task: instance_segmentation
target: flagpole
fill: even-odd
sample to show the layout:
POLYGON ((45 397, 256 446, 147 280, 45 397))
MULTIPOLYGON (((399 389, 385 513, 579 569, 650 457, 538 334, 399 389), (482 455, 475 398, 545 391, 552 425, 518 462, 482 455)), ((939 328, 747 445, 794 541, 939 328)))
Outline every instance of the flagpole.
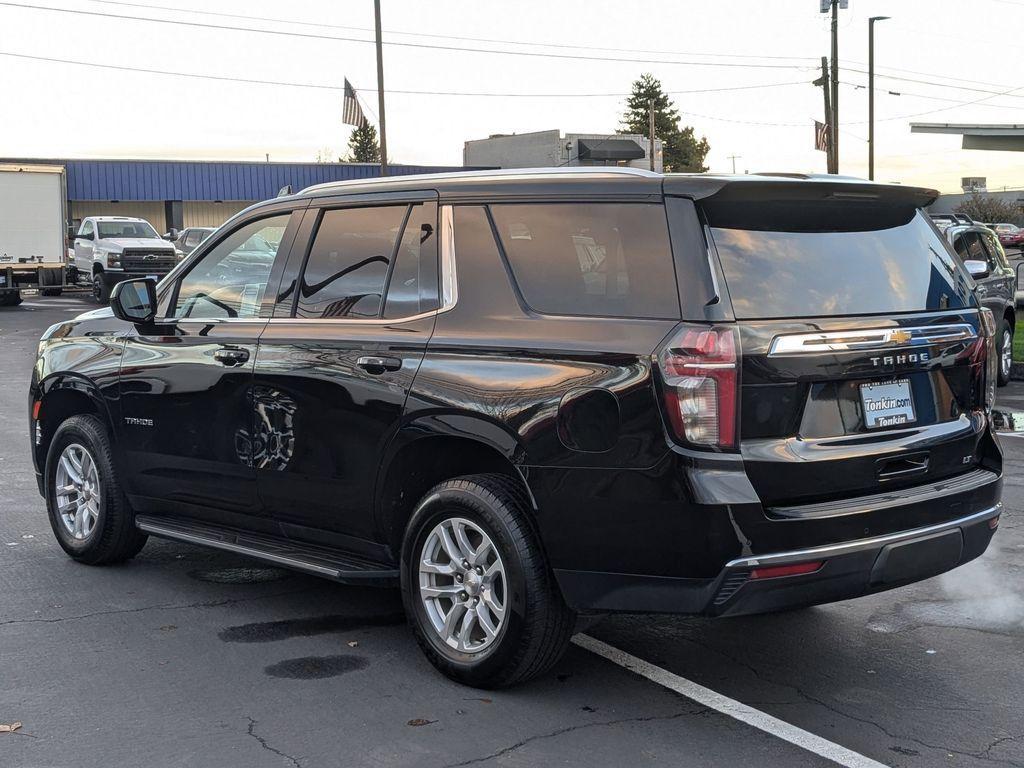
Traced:
POLYGON ((381 21, 380 0, 374 0, 376 43, 376 54, 378 90, 380 140, 380 154, 381 176, 388 176, 388 170, 384 89, 381 21))

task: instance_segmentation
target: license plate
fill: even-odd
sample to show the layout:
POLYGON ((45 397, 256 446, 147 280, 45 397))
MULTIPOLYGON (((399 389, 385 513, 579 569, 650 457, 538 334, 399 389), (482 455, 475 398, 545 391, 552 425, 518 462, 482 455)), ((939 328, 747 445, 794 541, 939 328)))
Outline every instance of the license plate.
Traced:
POLYGON ((916 418, 909 380, 904 379, 890 382, 861 384, 860 389, 866 428, 870 428, 898 426, 915 422, 916 418))

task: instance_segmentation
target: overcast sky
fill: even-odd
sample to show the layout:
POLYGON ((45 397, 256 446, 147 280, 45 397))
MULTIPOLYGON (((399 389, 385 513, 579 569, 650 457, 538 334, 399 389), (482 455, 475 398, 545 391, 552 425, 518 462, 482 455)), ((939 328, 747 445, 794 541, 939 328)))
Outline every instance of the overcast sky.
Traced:
MULTIPOLYGON (((825 171, 824 153, 814 151, 812 121, 822 117, 822 90, 810 85, 829 46, 828 16, 818 13, 818 0, 682 0, 618 2, 526 0, 477 2, 383 0, 389 154, 394 162, 461 165, 463 141, 492 134, 554 129, 571 132, 610 132, 618 127, 625 94, 638 74, 651 71, 671 93, 684 121, 710 140, 712 171, 738 170, 825 171), (453 46, 548 54, 535 56, 445 50, 453 46), (520 94, 529 96, 427 95, 401 91, 520 94)), ((232 82, 104 69, 0 55, 0 156, 258 159, 313 161, 322 150, 344 153, 350 128, 341 124, 343 78, 359 87, 371 121, 376 116, 376 68, 372 42, 373 0, 217 0, 141 0, 116 4, 96 0, 15 0, 0 4, 0 53, 148 69, 327 86, 319 88, 232 82), (116 15, 185 20, 219 29, 118 19, 116 15), (90 11, 93 15, 15 8, 15 4, 90 11), (304 37, 241 31, 239 27, 295 33, 304 37), (230 17, 213 13, 286 20, 294 23, 230 17)), ((958 191, 961 176, 987 176, 989 188, 1024 187, 1024 153, 963 151, 958 136, 910 134, 909 121, 1024 123, 1024 0, 853 0, 840 16, 840 124, 841 172, 866 176, 867 97, 865 88, 868 16, 893 16, 875 26, 877 74, 876 87, 876 178, 958 191)))

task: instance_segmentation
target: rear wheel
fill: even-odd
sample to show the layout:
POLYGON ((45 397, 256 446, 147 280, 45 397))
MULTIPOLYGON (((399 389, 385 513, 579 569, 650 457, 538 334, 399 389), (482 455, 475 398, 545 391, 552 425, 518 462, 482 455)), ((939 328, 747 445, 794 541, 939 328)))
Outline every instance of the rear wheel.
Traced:
POLYGON ((1005 386, 1009 383, 1012 365, 1013 335, 1013 327, 1008 322, 1004 321, 1002 332, 1000 336, 999 355, 999 362, 997 382, 999 386, 1005 386))
POLYGON ((565 606, 528 515, 529 506, 523 489, 510 477, 489 474, 465 476, 441 483, 426 495, 411 516, 402 549, 402 590, 405 609, 422 651, 441 672, 460 683, 486 688, 498 688, 523 682, 548 670, 562 656, 574 628, 575 615, 565 606))
POLYGON ((139 552, 148 538, 135 527, 133 514, 117 479, 109 437, 105 425, 92 414, 70 417, 58 428, 48 451, 45 472, 47 505, 51 527, 61 547, 75 560, 92 565, 115 563, 129 559, 139 552))
POLYGON ((22 297, 19 291, 9 291, 0 296, 0 306, 4 306, 11 307, 20 305, 22 302, 22 297))

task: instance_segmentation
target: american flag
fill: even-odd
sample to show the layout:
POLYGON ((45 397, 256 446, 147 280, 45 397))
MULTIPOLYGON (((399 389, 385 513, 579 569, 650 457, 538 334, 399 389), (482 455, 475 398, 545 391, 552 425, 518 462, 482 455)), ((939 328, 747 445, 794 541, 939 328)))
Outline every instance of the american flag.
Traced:
POLYGON ((368 123, 358 102, 355 90, 346 78, 344 82, 343 115, 343 123, 359 127, 363 127, 368 123))
POLYGON ((828 125, 815 120, 815 149, 821 151, 828 151, 828 125))

